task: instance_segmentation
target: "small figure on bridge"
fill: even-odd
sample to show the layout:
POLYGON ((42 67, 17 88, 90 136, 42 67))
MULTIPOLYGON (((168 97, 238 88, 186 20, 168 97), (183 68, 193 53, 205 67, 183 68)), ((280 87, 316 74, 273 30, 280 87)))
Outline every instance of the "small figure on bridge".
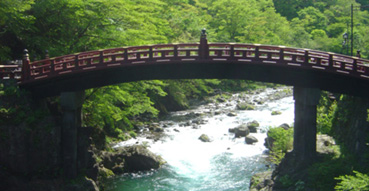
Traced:
POLYGON ((357 50, 357 52, 356 57, 361 58, 361 55, 360 50, 357 50))

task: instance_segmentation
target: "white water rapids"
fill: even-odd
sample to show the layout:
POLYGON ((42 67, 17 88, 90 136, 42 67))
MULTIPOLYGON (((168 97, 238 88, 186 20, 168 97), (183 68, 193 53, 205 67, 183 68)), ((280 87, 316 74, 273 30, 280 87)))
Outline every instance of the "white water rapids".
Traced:
MULTIPOLYGON (((198 106, 189 110, 170 113, 173 118, 191 113, 213 113, 216 107, 222 112, 218 115, 204 115, 200 118, 207 123, 199 125, 196 129, 191 126, 183 126, 181 122, 168 120, 160 123, 171 125, 163 129, 166 136, 157 141, 143 137, 120 143, 118 146, 147 142, 151 151, 162 156, 167 162, 160 170, 146 173, 132 174, 126 174, 115 179, 110 184, 108 190, 128 190, 132 191, 137 190, 181 190, 185 191, 189 190, 193 191, 218 190, 249 190, 249 186, 250 178, 254 173, 267 170, 264 153, 266 149, 263 144, 266 137, 266 132, 268 128, 278 126, 283 123, 292 124, 294 117, 294 102, 292 96, 273 101, 267 101, 261 104, 256 104, 256 109, 248 111, 235 110, 237 103, 241 98, 240 94, 234 94, 229 101, 216 105, 214 103, 198 106), (257 138, 258 142, 252 146, 245 143, 245 138, 234 138, 234 134, 228 132, 228 128, 233 128, 243 123, 250 122, 254 120, 258 121, 260 125, 257 133, 251 133, 251 135, 257 138), (210 136, 211 142, 203 142, 198 139, 203 134, 210 136), (282 115, 271 115, 272 111, 281 111, 282 115), (238 115, 230 118, 227 114, 232 111, 238 115)), ((267 89, 261 93, 249 96, 247 100, 253 100, 262 98, 276 91, 283 91, 280 89, 267 89)))

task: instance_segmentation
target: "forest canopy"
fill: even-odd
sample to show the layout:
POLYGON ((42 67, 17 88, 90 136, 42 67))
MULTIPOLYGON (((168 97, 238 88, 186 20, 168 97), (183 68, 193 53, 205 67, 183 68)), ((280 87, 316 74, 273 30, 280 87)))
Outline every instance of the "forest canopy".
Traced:
POLYGON ((279 45, 316 49, 346 54, 348 42, 343 46, 343 33, 347 32, 350 38, 351 4, 354 4, 354 51, 361 49, 363 57, 367 58, 369 54, 368 50, 369 38, 366 32, 369 28, 369 18, 366 6, 359 6, 366 1, 342 0, 201 0, 47 0, 1 0, 0 5, 0 62, 21 58, 22 50, 26 48, 31 52, 31 59, 39 59, 43 58, 45 50, 49 50, 50 56, 55 56, 97 49, 148 44, 190 42, 198 42, 201 28, 208 28, 208 37, 210 42, 229 42, 252 43, 279 45))

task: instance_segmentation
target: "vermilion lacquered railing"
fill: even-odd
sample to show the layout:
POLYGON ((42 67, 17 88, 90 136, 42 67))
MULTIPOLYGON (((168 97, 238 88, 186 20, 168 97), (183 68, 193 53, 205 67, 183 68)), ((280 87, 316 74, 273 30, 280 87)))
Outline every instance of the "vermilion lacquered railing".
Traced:
POLYGON ((19 79, 21 83, 55 77, 72 73, 86 71, 141 64, 179 62, 192 62, 196 61, 213 62, 235 62, 247 64, 256 64, 273 65, 287 67, 293 67, 311 70, 318 70, 352 76, 358 78, 369 79, 369 60, 327 52, 320 51, 279 46, 272 46, 252 44, 218 43, 207 43, 206 39, 202 39, 200 43, 178 44, 167 44, 127 47, 101 50, 85 52, 30 62, 27 55, 23 61, 22 71, 19 67, 11 66, 0 66, 0 79, 19 79))

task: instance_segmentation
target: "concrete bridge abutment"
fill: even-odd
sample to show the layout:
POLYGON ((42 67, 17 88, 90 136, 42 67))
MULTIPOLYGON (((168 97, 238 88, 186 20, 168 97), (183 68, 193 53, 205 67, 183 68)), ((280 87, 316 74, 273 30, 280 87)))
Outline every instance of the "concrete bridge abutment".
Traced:
POLYGON ((293 93, 295 102, 295 110, 294 129, 294 133, 293 152, 296 158, 303 161, 309 161, 313 160, 316 156, 316 139, 317 129, 316 125, 317 115, 317 106, 319 102, 320 96, 320 89, 305 88, 299 87, 294 87, 293 93))

